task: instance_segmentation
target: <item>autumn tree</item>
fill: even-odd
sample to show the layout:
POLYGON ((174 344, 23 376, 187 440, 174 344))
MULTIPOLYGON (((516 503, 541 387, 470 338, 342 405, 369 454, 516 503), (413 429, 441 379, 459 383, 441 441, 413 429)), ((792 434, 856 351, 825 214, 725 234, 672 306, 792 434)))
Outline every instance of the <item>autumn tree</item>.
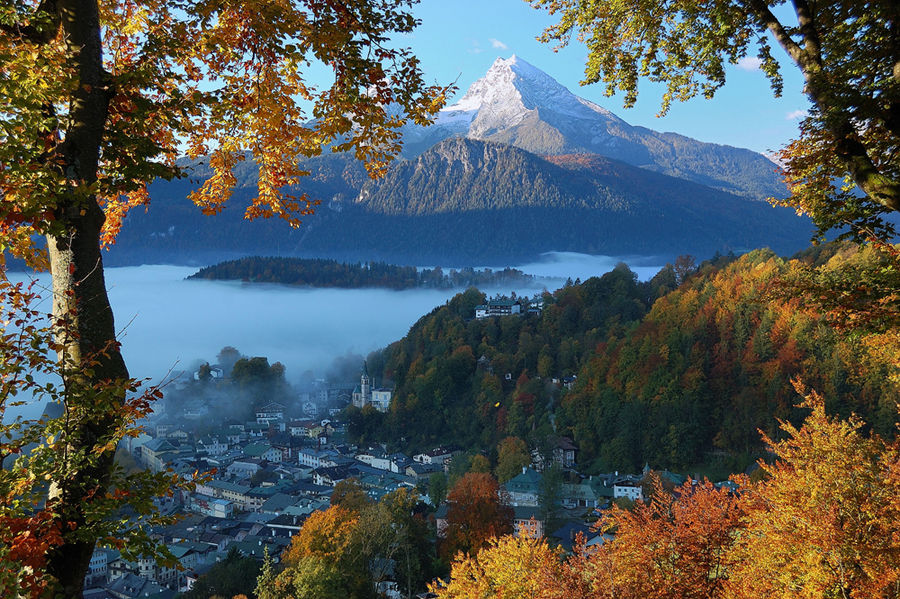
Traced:
POLYGON ((507 437, 499 443, 497 448, 498 456, 497 465, 495 473, 499 482, 504 483, 521 473, 523 468, 531 464, 531 455, 525 442, 521 439, 517 437, 507 437))
POLYGON ((335 504, 325 511, 315 512, 308 518, 282 557, 285 567, 265 589, 258 589, 259 596, 274 599, 288 597, 315 599, 321 598, 368 597, 373 595, 365 556, 356 549, 356 540, 360 525, 359 513, 335 504))
POLYGON ((862 421, 855 416, 844 420, 825 415, 825 401, 820 395, 797 386, 804 398, 803 406, 812 411, 799 429, 783 421, 781 427, 786 436, 780 441, 764 438, 775 456, 775 463, 760 463, 767 477, 747 491, 747 513, 743 530, 733 553, 729 592, 733 597, 848 597, 860 598, 897 597, 900 585, 900 455, 897 442, 888 444, 877 436, 864 434, 862 421))
POLYGON ((190 590, 181 596, 185 599, 208 599, 213 596, 228 597, 234 598, 239 595, 250 596, 255 588, 257 578, 260 573, 260 566, 256 559, 242 556, 236 546, 232 545, 224 560, 217 562, 206 573, 201 576, 190 590))
MULTIPOLYGON (((378 175, 398 149, 398 130, 406 117, 423 124, 442 102, 442 90, 426 86, 414 55, 390 42, 392 36, 410 32, 417 23, 408 11, 413 0, 382 0, 246 2, 71 0, 24 0, 0 6, 0 178, 0 246, 37 264, 31 240, 44 236, 53 282, 54 316, 69 319, 71 335, 58 335, 60 359, 75 366, 66 370, 65 386, 89 389, 100 381, 126 381, 129 375, 119 350, 104 279, 101 244, 112 242, 128 209, 148 203, 147 183, 188 174, 188 168, 175 161, 181 151, 209 165, 212 174, 190 197, 208 215, 220 211, 235 184, 234 166, 251 158, 258 171, 258 193, 246 210, 246 218, 279 216, 295 227, 316 202, 302 193, 287 192, 301 180, 298 157, 316 155, 328 144, 334 151, 351 151, 378 175), (330 85, 320 87, 304 79, 304 72, 313 62, 329 66, 334 76, 330 85)), ((63 543, 49 551, 46 569, 66 596, 79 596, 96 538, 76 531, 85 528, 84 500, 111 480, 112 455, 102 457, 90 466, 65 468, 66 476, 52 480, 47 500, 57 507, 54 518, 65 526, 63 543)), ((63 456, 81 456, 95 451, 115 428, 124 393, 101 403, 84 393, 69 396, 70 427, 58 448, 63 456)))
MULTIPOLYGON (((430 572, 430 563, 433 552, 428 541, 427 524, 415 512, 419 497, 405 488, 386 494, 379 502, 346 502, 332 505, 328 510, 314 513, 304 524, 283 556, 284 568, 279 574, 263 572, 257 589, 261 599, 278 599, 287 597, 316 599, 330 597, 374 597, 377 584, 387 578, 391 564, 398 581, 410 597, 415 588, 421 588, 430 572)), ((344 492, 342 499, 353 498, 353 492, 344 492)))
POLYGON ((454 456, 450 461, 450 466, 447 475, 449 485, 452 486, 462 477, 466 474, 471 472, 478 473, 490 473, 491 469, 490 460, 479 451, 473 449, 467 453, 454 456))
POLYGON ((518 537, 507 535, 492 540, 475 555, 459 554, 453 562, 449 580, 443 584, 433 584, 428 588, 442 599, 484 598, 511 599, 549 597, 553 589, 548 587, 547 583, 560 578, 561 563, 558 555, 549 548, 545 540, 533 536, 525 535, 518 537))
POLYGON ((676 285, 680 285, 696 270, 696 266, 694 257, 689 255, 681 255, 676 258, 673 268, 675 273, 676 285))
POLYGON ((440 551, 444 556, 451 557, 458 552, 472 554, 486 545, 490 539, 512 532, 513 511, 501 498, 500 489, 496 479, 488 473, 467 473, 454 484, 447 497, 448 504, 447 523, 445 538, 441 544, 440 551))
POLYGON ((250 358, 240 358, 234 364, 231 371, 231 377, 237 388, 243 397, 243 402, 246 410, 251 411, 256 406, 261 406, 271 401, 287 401, 290 396, 290 391, 284 377, 285 367, 279 362, 270 365, 267 358, 258 356, 250 358))
POLYGON ((469 461, 468 472, 475 473, 490 473, 491 469, 490 461, 487 457, 480 453, 475 453, 469 461))
POLYGON ((788 64, 801 72, 812 108, 801 127, 801 136, 781 152, 792 197, 788 203, 810 215, 821 231, 849 225, 859 240, 874 236, 889 240, 894 228, 882 217, 900 210, 900 164, 896 151, 900 138, 900 37, 896 36, 900 12, 894 2, 820 1, 797 0, 787 5, 793 10, 779 10, 786 4, 776 0, 679 0, 667 4, 614 1, 531 0, 531 4, 559 15, 559 22, 545 30, 540 40, 566 45, 574 35, 588 47, 584 84, 603 82, 606 93, 624 92, 626 107, 635 104, 639 77, 666 84, 660 112, 664 114, 673 102, 701 95, 710 99, 726 81, 726 67, 754 53, 776 96, 782 93, 781 65, 788 64), (785 52, 782 58, 773 54, 771 39, 785 52))
POLYGON ((351 478, 339 482, 335 485, 330 498, 331 505, 339 505, 351 511, 358 513, 362 512, 371 502, 365 490, 356 478, 351 478))
POLYGON ((238 350, 231 346, 224 346, 219 352, 216 357, 217 363, 222 369, 225 376, 232 376, 232 370, 237 361, 243 357, 238 350))
POLYGON ((565 565, 569 575, 563 577, 573 589, 573 596, 610 597, 723 598, 729 563, 729 552, 736 534, 741 528, 741 506, 738 498, 727 489, 719 489, 707 481, 699 482, 689 480, 672 494, 659 489, 650 502, 637 502, 630 511, 616 507, 597 524, 602 532, 611 533, 615 536, 598 548, 586 549, 582 545, 565 565))
MULTIPOLYGON (((118 457, 117 448, 122 440, 139 434, 138 421, 149 413, 151 402, 161 395, 157 387, 142 388, 135 380, 103 381, 85 386, 80 380, 63 386, 59 383, 75 365, 65 360, 58 362, 51 355, 62 346, 57 339, 58 332, 70 330, 67 318, 57 320, 35 307, 43 304, 34 284, 12 283, 0 272, 0 465, 0 595, 14 597, 42 597, 54 591, 54 578, 47 568, 49 559, 75 534, 80 538, 97 540, 120 551, 129 560, 138 555, 172 556, 150 538, 151 527, 171 523, 173 518, 162 516, 152 508, 152 499, 189 486, 177 476, 131 468, 118 457), (49 482, 113 459, 117 461, 104 487, 96 485, 82 499, 83 518, 76 529, 59 518, 59 502, 46 497, 49 482), (99 437, 93 451, 71 456, 60 452, 73 420, 78 421, 77 400, 88 397, 97 404, 114 401, 126 396, 115 416, 115 426, 99 437), (31 419, 10 416, 25 404, 45 405, 41 418, 31 419), (126 501, 130 510, 121 510, 126 501)), ((93 364, 97 358, 90 357, 77 367, 93 364)))
POLYGON ((387 578, 389 564, 393 564, 394 577, 401 589, 405 589, 406 596, 411 597, 416 590, 423 588, 425 583, 432 575, 431 565, 435 555, 433 543, 429 539, 428 527, 417 507, 419 500, 418 494, 403 487, 384 496, 381 500, 362 511, 358 546, 361 553, 370 557, 370 570, 375 584, 387 578))

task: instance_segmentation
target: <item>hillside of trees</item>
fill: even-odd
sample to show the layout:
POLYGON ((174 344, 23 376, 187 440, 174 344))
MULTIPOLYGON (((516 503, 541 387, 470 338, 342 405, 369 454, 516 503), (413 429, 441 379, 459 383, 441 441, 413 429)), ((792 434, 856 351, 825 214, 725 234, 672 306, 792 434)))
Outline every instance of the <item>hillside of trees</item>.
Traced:
POLYGON ((351 433, 363 441, 403 439, 414 449, 451 441, 469 449, 490 449, 508 435, 525 439, 536 449, 554 435, 568 435, 578 444, 581 471, 637 470, 645 464, 676 470, 714 466, 731 471, 742 470, 763 452, 760 430, 776 439, 779 419, 795 422, 802 418, 790 380, 796 376, 825 395, 829 413, 846 416, 855 411, 878 433, 892 436, 897 382, 889 376, 890 358, 870 352, 854 335, 837 333, 813 307, 779 292, 780 285, 812 262, 840 264, 848 259, 838 245, 787 261, 764 249, 738 257, 719 257, 696 268, 686 258, 666 267, 648 282, 641 282, 623 263, 607 274, 545 294, 542 314, 474 320, 474 307, 486 298, 477 289, 469 289, 421 319, 406 336, 369 361, 383 367, 383 376, 396 382, 395 397, 388 415, 350 409, 351 433), (570 390, 561 384, 574 375, 570 390))
POLYGON ((874 599, 897 596, 898 556, 897 529, 900 522, 898 444, 863 432, 864 423, 857 418, 841 419, 828 416, 820 395, 797 387, 807 414, 801 426, 781 425, 780 440, 764 439, 775 460, 762 464, 755 477, 734 476, 728 485, 715 485, 707 480, 689 480, 679 487, 666 490, 658 478, 649 497, 626 510, 616 506, 604 511, 593 527, 607 535, 604 543, 592 546, 577 542, 571 554, 560 554, 547 540, 525 534, 501 536, 454 558, 449 579, 428 585, 438 599, 460 599, 472 597, 530 597, 536 599, 690 598, 853 597, 874 599))
POLYGON ((420 270, 413 266, 397 266, 382 262, 344 263, 335 260, 274 257, 249 257, 225 262, 203 268, 187 278, 192 279, 225 280, 235 280, 318 287, 357 288, 387 288, 397 290, 416 288, 464 288, 470 286, 490 286, 530 284, 534 277, 516 269, 508 268, 495 271, 491 269, 476 270, 471 267, 444 272, 441 267, 420 270))

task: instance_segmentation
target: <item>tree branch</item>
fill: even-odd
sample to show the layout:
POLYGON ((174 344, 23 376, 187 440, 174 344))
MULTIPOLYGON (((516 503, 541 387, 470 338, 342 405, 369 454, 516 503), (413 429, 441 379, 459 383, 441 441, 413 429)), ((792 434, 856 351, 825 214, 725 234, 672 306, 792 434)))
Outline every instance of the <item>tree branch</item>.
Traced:
POLYGON ((821 66, 821 45, 818 31, 815 24, 815 20, 811 6, 806 0, 793 0, 795 10, 798 20, 800 32, 803 38, 805 53, 808 59, 813 61, 819 66, 821 66))
MULTIPOLYGON (((855 182, 870 199, 895 212, 900 212, 900 181, 883 174, 870 159, 865 147, 856 137, 855 132, 847 130, 844 135, 840 135, 839 130, 833 132, 837 137, 835 147, 836 153, 845 163, 855 182)), ((851 125, 847 124, 848 130, 851 125)))
MULTIPOLYGON (((856 183, 870 199, 893 211, 900 211, 900 182, 882 173, 872 160, 865 145, 860 141, 848 114, 832 101, 827 82, 822 81, 822 64, 820 40, 813 13, 807 0, 792 0, 798 19, 803 40, 803 47, 793 40, 787 30, 770 10, 765 0, 748 0, 748 5, 763 25, 768 29, 799 68, 806 82, 805 92, 824 115, 823 123, 835 140, 835 152, 843 162, 856 183)), ((889 128, 892 122, 885 118, 885 123, 889 128)))
MULTIPOLYGON (((891 15, 888 26, 891 51, 891 58, 894 62, 892 66, 891 78, 893 79, 895 88, 900 87, 900 9, 895 9, 895 13, 891 15)), ((883 113, 883 120, 886 126, 891 133, 900 138, 900 92, 895 92, 894 97, 889 99, 883 113)))
POLYGON ((764 0, 749 0, 748 6, 759 20, 761 25, 765 27, 772 33, 776 40, 803 72, 807 63, 807 57, 803 48, 792 39, 787 31, 775 15, 773 14, 764 0))

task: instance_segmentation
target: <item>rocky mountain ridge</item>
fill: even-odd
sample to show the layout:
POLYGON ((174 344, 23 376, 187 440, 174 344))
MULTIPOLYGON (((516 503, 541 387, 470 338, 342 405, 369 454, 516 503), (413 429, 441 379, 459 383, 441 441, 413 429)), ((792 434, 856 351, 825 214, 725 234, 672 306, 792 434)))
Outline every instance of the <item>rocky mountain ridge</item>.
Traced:
POLYGON ((510 59, 498 58, 482 78, 473 83, 461 100, 441 110, 434 125, 428 128, 409 126, 405 132, 405 157, 412 158, 440 141, 452 137, 461 137, 509 144, 539 155, 586 153, 600 154, 629 164, 755 199, 784 195, 785 189, 775 164, 765 156, 745 149, 701 142, 675 133, 665 133, 631 125, 607 109, 577 96, 544 72, 514 54, 510 59))

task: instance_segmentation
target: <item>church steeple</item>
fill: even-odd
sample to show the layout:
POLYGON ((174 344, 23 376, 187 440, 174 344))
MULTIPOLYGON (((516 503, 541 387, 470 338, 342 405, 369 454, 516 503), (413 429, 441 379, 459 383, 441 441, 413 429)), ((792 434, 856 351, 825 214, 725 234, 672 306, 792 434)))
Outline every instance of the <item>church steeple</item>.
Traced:
POLYGON ((370 402, 371 398, 371 389, 370 380, 367 368, 367 363, 365 360, 360 383, 360 393, 363 401, 363 405, 370 402))

